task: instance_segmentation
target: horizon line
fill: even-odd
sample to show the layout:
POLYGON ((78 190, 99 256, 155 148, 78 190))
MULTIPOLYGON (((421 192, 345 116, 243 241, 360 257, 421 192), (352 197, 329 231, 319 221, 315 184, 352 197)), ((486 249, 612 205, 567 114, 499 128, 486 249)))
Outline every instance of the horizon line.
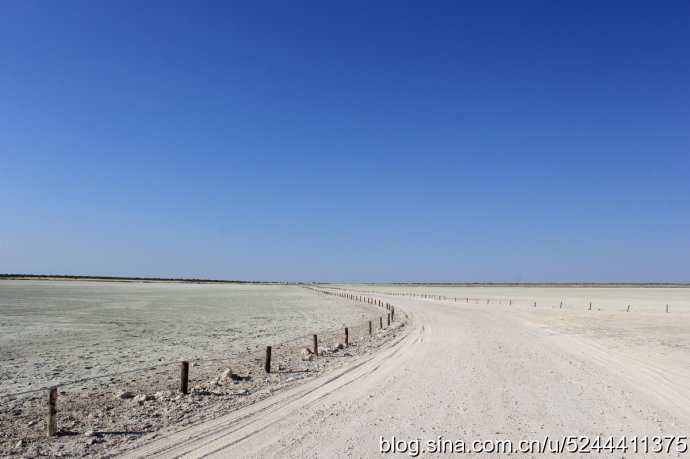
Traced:
POLYGON ((332 282, 304 281, 263 281, 187 278, 146 277, 124 276, 81 275, 29 274, 7 273, 0 275, 0 279, 22 280, 39 279, 49 280, 53 279, 62 280, 78 279, 83 280, 103 280, 124 282, 131 281, 164 282, 195 283, 221 283, 244 284, 285 284, 289 285, 312 284, 327 284, 332 285, 336 284, 355 285, 388 285, 411 286, 657 286, 690 287, 690 283, 664 282, 332 282))

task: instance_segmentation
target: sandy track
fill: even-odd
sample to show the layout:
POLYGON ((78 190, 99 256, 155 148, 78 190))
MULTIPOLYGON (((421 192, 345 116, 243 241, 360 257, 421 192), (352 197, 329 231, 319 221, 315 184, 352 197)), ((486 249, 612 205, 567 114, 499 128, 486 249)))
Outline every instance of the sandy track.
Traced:
MULTIPOLYGON (((407 333, 384 350, 360 359, 346 369, 337 371, 233 413, 156 440, 128 453, 124 457, 371 457, 379 455, 379 437, 432 440, 440 436, 450 440, 527 440, 568 435, 614 436, 689 435, 690 407, 685 402, 682 386, 688 387, 686 368, 677 381, 655 378, 655 368, 638 368, 599 349, 595 352, 583 352, 583 340, 530 324, 521 313, 464 304, 379 295, 412 315, 407 333), (630 381, 643 372, 650 380, 630 381)), ((633 457, 629 454, 604 454, 599 457, 633 457)), ((598 344, 590 341, 588 350, 596 350, 598 344)))

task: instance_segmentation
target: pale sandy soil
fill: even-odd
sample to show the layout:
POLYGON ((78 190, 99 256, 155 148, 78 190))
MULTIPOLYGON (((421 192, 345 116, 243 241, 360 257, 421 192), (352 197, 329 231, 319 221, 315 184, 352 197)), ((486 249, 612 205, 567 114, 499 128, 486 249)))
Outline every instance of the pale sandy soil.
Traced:
MULTIPOLYGON (((611 313, 500 307, 378 295, 411 315, 403 337, 384 346, 379 352, 354 358, 347 366, 233 412, 150 441, 144 438, 136 450, 112 450, 127 457, 379 457, 380 436, 387 438, 433 440, 441 437, 452 440, 528 440, 575 435, 601 436, 687 436, 690 432, 690 368, 687 353, 690 327, 686 317, 658 314, 611 313)), ((689 454, 617 452, 603 452, 597 457, 685 457, 689 454)), ((511 457, 542 457, 536 454, 515 454, 511 457)), ((575 457, 571 454, 546 454, 551 457, 575 457)))
MULTIPOLYGON (((517 306, 531 306, 536 302, 539 308, 561 307, 570 310, 587 310, 591 302, 593 310, 611 312, 626 310, 629 304, 632 312, 664 312, 668 304, 670 313, 681 313, 690 314, 690 288, 686 286, 665 287, 653 286, 623 286, 611 287, 589 286, 563 286, 559 285, 543 286, 485 286, 475 287, 422 285, 424 286, 406 286, 369 285, 361 287, 365 291, 372 291, 380 293, 410 293, 418 295, 439 295, 450 299, 457 298, 461 300, 470 297, 470 303, 479 304, 502 305, 511 302, 517 306)), ((346 289, 357 288, 353 286, 342 285, 346 289)))
POLYGON ((535 312, 528 309, 523 311, 522 316, 526 323, 542 329, 549 334, 555 344, 582 358, 595 362, 626 379, 626 383, 645 394, 646 398, 653 399, 668 410, 682 417, 690 411, 690 316, 682 314, 627 313, 623 312, 598 314, 594 312, 546 311, 535 312))

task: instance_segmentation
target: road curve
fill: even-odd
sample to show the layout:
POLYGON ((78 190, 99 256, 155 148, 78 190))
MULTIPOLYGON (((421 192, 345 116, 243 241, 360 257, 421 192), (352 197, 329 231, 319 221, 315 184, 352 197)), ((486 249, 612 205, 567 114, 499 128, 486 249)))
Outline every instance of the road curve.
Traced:
MULTIPOLYGON (((533 440, 574 435, 628 437, 662 435, 689 435, 688 416, 679 416, 628 384, 622 375, 559 344, 546 330, 530 326, 517 314, 469 304, 381 295, 369 295, 391 302, 411 316, 407 331, 395 342, 374 354, 359 358, 349 367, 335 371, 242 409, 155 440, 123 455, 128 458, 209 457, 372 457, 380 455, 381 437, 426 442, 441 438, 452 441, 463 440, 467 446, 477 440, 533 440)), ((604 454, 599 457, 636 457, 630 452, 604 454)), ((539 457, 539 454, 514 454, 515 457, 539 457)), ((571 456, 564 453, 549 457, 571 456)))

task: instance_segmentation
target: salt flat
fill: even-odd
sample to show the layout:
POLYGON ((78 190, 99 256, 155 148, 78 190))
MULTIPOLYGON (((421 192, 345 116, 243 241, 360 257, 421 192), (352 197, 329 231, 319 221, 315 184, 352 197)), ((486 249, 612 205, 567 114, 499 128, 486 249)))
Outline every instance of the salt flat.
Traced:
MULTIPOLYGON (((425 441, 441 438, 453 440, 531 440, 569 436, 626 436, 629 448, 634 437, 657 436, 687 436, 690 431, 690 316, 681 314, 585 311, 565 311, 560 309, 498 306, 383 295, 375 295, 391 302, 411 316, 407 336, 379 352, 356 360, 349 367, 211 421, 162 437, 124 455, 130 457, 372 457, 380 455, 380 438, 425 441)), ((650 457, 650 452, 629 450, 601 454, 605 457, 650 457)), ((657 457, 681 457, 675 449, 657 457)), ((553 457, 572 457, 564 452, 553 457)), ((514 456, 535 457, 534 453, 514 456)))
POLYGON ((667 304, 671 312, 690 313, 690 287, 595 287, 591 286, 569 287, 496 286, 464 287, 428 285, 415 286, 387 285, 346 285, 342 288, 357 288, 366 291, 439 295, 461 299, 471 298, 485 304, 488 299, 491 305, 501 304, 512 301, 514 305, 532 306, 535 301, 538 307, 560 307, 562 302, 564 309, 588 309, 591 302, 593 310, 616 311, 626 310, 629 304, 632 311, 664 312, 667 304))
POLYGON ((229 357, 307 334, 359 323, 370 317, 372 311, 364 305, 343 301, 333 296, 318 295, 297 286, 271 285, 239 285, 62 281, 0 280, 0 395, 72 381, 80 378, 128 370, 161 362, 229 357))

